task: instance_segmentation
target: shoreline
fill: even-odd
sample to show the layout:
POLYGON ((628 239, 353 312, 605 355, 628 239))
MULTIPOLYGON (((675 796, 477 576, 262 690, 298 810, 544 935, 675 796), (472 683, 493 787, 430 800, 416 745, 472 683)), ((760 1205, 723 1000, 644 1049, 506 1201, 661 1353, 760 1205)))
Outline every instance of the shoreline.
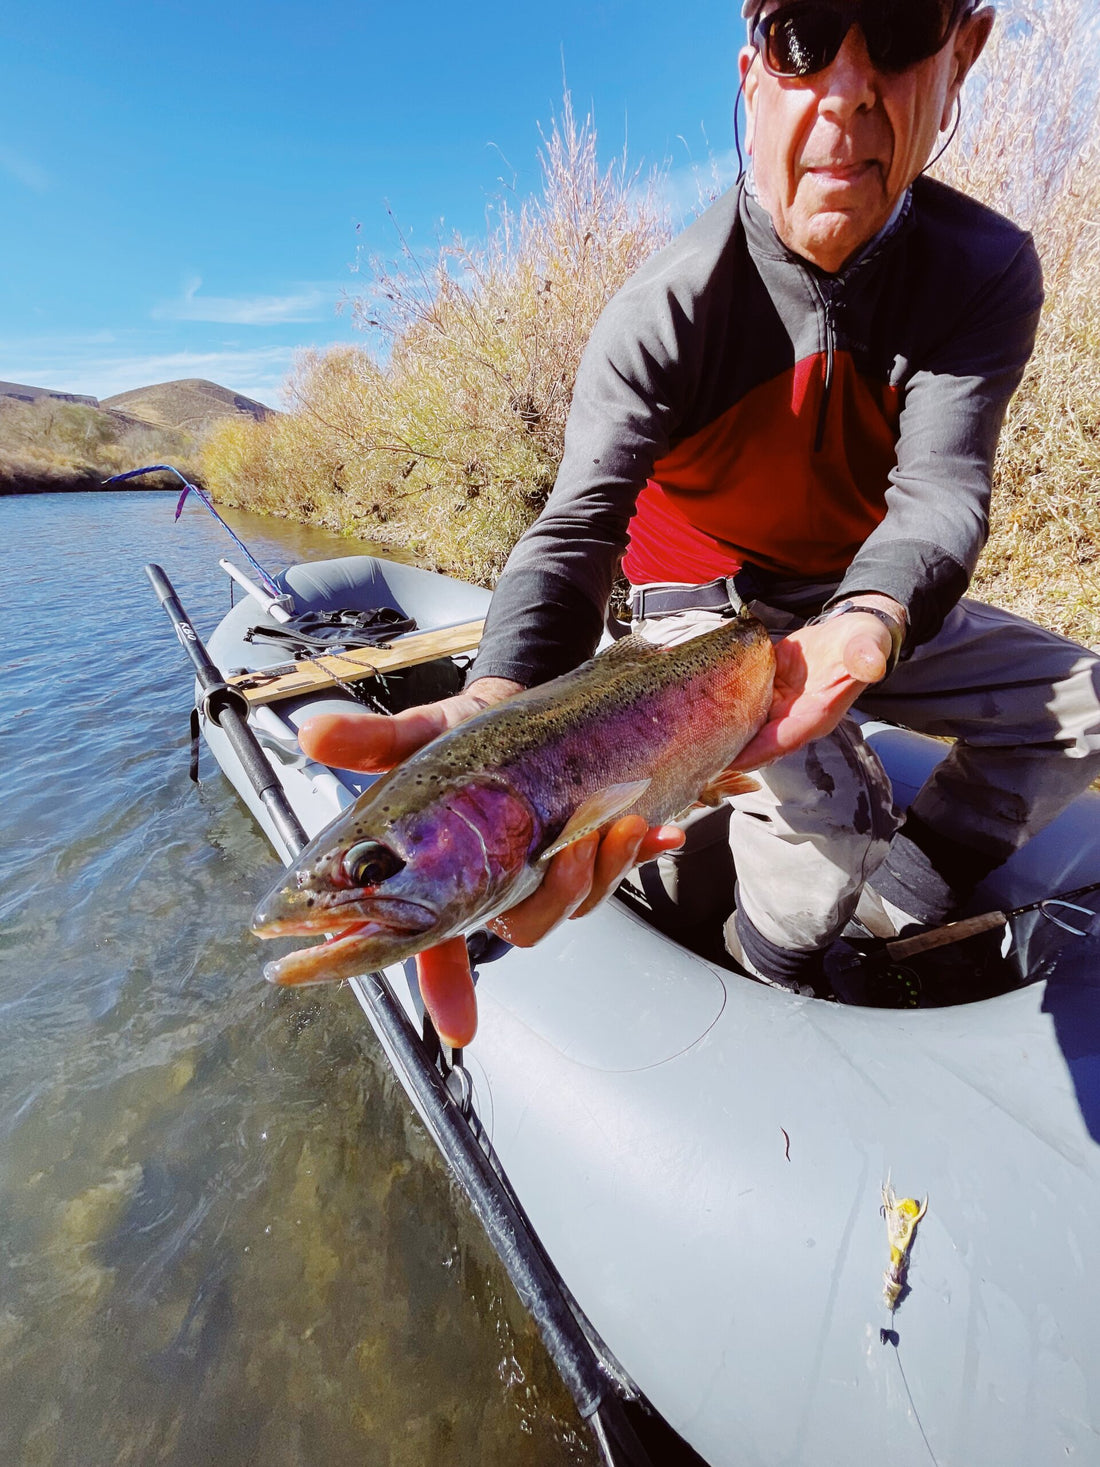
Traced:
POLYGON ((54 493, 89 493, 126 491, 131 489, 169 493, 179 488, 178 482, 158 483, 155 477, 149 479, 121 484, 105 484, 98 474, 80 475, 61 477, 45 474, 39 476, 24 474, 6 476, 0 468, 0 497, 12 497, 54 493))

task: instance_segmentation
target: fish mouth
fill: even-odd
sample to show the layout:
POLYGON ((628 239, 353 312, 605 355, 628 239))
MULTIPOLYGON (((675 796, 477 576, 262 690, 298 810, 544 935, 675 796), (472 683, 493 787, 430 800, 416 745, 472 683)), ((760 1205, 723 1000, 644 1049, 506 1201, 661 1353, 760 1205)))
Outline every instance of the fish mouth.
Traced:
POLYGON ((252 931, 262 938, 327 934, 319 944, 299 948, 265 964, 264 975, 268 982, 282 986, 339 981, 399 961, 426 946, 425 936, 437 922, 437 914, 421 905, 405 902, 387 903, 385 913, 368 916, 355 910, 335 911, 308 916, 257 920, 252 931))
POLYGON ((338 934, 369 922, 394 931, 411 930, 435 921, 436 913, 425 904, 398 897, 389 898, 375 895, 364 902, 362 894, 350 895, 343 901, 325 901, 304 910, 297 892, 288 898, 284 892, 278 891, 258 907, 252 918, 251 932, 262 939, 323 934, 338 934))

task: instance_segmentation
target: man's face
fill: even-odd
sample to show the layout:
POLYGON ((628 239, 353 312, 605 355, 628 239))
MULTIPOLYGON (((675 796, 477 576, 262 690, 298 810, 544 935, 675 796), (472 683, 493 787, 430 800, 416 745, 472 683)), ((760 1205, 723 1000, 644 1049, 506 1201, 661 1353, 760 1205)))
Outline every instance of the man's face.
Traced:
MULTIPOLYGON (((984 46, 993 22, 988 8, 957 24, 941 51, 899 73, 880 71, 872 64, 860 26, 852 25, 831 65, 800 79, 770 76, 756 51, 746 47, 739 56, 757 194, 768 210, 781 240, 792 250, 826 271, 836 272, 883 227, 901 196, 926 164, 940 131, 949 125, 961 84, 984 46)), ((779 8, 779 0, 767 0, 762 14, 779 8)))

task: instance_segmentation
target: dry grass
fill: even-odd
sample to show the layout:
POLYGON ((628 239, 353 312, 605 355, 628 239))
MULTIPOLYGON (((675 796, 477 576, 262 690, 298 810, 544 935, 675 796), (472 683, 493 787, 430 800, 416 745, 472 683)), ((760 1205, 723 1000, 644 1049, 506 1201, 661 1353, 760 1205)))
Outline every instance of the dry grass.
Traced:
POLYGON ((1010 0, 998 6, 998 21, 990 47, 968 89, 962 132, 935 171, 939 176, 1006 213, 1033 231, 1045 269, 1046 302, 1035 354, 1008 415, 998 457, 991 538, 978 570, 974 592, 1100 649, 1100 285, 1100 16, 1093 0, 1045 0, 1041 6, 1010 0))
MULTIPOLYGON (((0 492, 94 487, 106 477, 144 463, 168 461, 177 463, 184 472, 197 472, 196 445, 191 435, 152 427, 107 410, 43 397, 30 403, 11 398, 0 398, 0 492)), ((155 479, 142 481, 144 487, 157 487, 155 479)))
POLYGON ((374 337, 375 350, 343 348, 303 356, 288 386, 289 416, 257 427, 232 422, 213 434, 203 457, 204 476, 221 501, 325 524, 416 551, 428 564, 492 585, 517 537, 536 515, 555 479, 576 369, 587 337, 609 297, 672 232, 654 191, 628 172, 623 162, 601 169, 591 120, 578 124, 567 99, 561 117, 542 140, 542 194, 518 209, 503 203, 490 215, 486 243, 474 247, 455 237, 426 266, 406 247, 397 265, 372 264, 370 290, 354 302, 355 319, 374 337))

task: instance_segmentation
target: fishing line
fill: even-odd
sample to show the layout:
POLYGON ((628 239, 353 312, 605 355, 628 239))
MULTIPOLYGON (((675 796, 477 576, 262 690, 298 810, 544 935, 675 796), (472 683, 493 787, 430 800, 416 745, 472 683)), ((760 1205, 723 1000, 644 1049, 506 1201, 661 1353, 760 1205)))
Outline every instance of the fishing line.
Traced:
POLYGON ((154 464, 116 475, 104 480, 104 484, 118 483, 155 472, 167 472, 176 476, 184 486, 176 507, 174 519, 178 521, 188 494, 193 492, 213 517, 225 530, 259 577, 264 587, 273 598, 280 599, 283 595, 272 579, 216 509, 212 502, 202 489, 190 481, 174 466, 166 464, 154 464))
POLYGON ((927 1436, 914 1400, 900 1356, 900 1344, 894 1339, 895 1356, 905 1391, 915 1420, 934 1467, 939 1467, 938 1461, 927 1436))

